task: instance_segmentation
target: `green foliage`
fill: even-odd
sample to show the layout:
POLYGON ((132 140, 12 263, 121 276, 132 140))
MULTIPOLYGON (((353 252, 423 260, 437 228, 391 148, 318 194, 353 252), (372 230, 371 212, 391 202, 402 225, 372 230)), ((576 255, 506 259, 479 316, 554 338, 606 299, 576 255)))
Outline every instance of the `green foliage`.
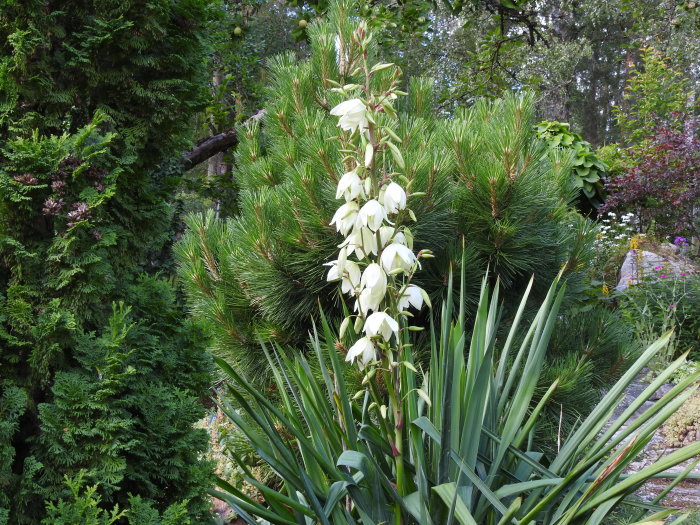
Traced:
MULTIPOLYGON (((43 424, 39 442, 46 455, 55 458, 42 472, 42 482, 51 487, 56 487, 63 473, 86 469, 86 479, 100 484, 100 491, 111 501, 126 501, 124 494, 130 492, 156 501, 160 499, 158 486, 168 485, 170 501, 193 500, 188 510, 194 514, 206 512, 207 502, 197 500, 209 479, 210 465, 199 461, 198 455, 207 448, 207 436, 203 430, 193 431, 189 427, 205 413, 195 394, 207 390, 209 370, 199 354, 198 342, 206 338, 202 332, 191 326, 179 326, 172 318, 178 314, 172 310, 172 291, 165 282, 144 278, 129 301, 137 311, 138 324, 132 322, 131 309, 117 304, 106 328, 99 336, 92 334, 79 338, 75 353, 81 368, 57 373, 52 390, 54 402, 39 405, 39 416, 43 424)), ((57 492, 46 496, 56 497, 57 492)))
MULTIPOLYGON (((342 98, 330 90, 333 82, 356 83, 353 73, 358 58, 349 41, 354 26, 341 5, 331 12, 329 22, 321 21, 308 25, 312 57, 301 62, 288 53, 272 59, 263 120, 240 125, 233 177, 240 191, 236 214, 224 221, 217 221, 212 213, 187 217, 189 228, 175 250, 192 312, 212 325, 216 353, 232 358, 242 366, 265 370, 257 339, 261 338, 299 346, 304 345, 309 317, 317 317, 319 301, 331 319, 339 319, 343 306, 334 284, 326 282, 326 263, 331 261, 342 239, 328 223, 338 205, 334 188, 341 173, 353 167, 343 165, 337 142, 328 139, 337 135, 336 120, 327 113, 342 98), (339 62, 336 58, 336 26, 349 51, 339 62)), ((580 265, 590 251, 590 229, 566 208, 571 196, 567 180, 570 158, 560 155, 554 164, 546 154, 547 146, 535 139, 533 97, 509 95, 499 102, 483 101, 449 119, 436 116, 432 110, 431 81, 415 77, 409 84, 409 96, 397 105, 397 117, 382 115, 397 131, 406 166, 401 168, 388 154, 382 170, 407 178, 415 195, 408 204, 419 220, 411 226, 416 245, 434 251, 436 258, 426 263, 416 283, 439 300, 451 264, 459 267, 464 242, 470 271, 479 272, 489 268, 500 277, 508 295, 524 288, 531 274, 537 274, 537 295, 545 293, 545 285, 568 259, 567 277, 573 281, 583 275, 580 265)), ((476 303, 478 286, 473 284, 463 299, 476 303)), ((382 74, 372 76, 378 90, 388 81, 382 74)))
POLYGON ((42 2, 5 2, 0 21, 0 293, 0 382, 2 386, 0 508, 11 524, 37 524, 45 517, 43 501, 66 496, 63 475, 73 478, 82 470, 104 505, 126 507, 129 491, 160 512, 173 503, 186 501, 188 516, 204 519, 209 509, 205 492, 210 466, 201 460, 207 436, 190 428, 203 412, 197 401, 208 386, 209 362, 199 344, 205 338, 196 326, 183 322, 171 284, 156 274, 167 265, 173 213, 172 201, 181 169, 173 170, 169 158, 178 158, 189 135, 185 131, 194 112, 204 106, 206 36, 202 23, 212 14, 207 0, 108 2, 67 1, 55 6, 42 2))
MULTIPOLYGON (((528 293, 521 301, 516 318, 506 338, 497 339, 500 300, 497 288, 491 297, 484 281, 471 338, 465 331, 463 309, 453 318, 452 301, 445 301, 440 322, 431 333, 431 364, 423 376, 415 370, 412 349, 405 348, 396 366, 400 367, 398 389, 403 394, 399 411, 404 428, 403 443, 393 443, 395 417, 386 413, 387 393, 375 384, 377 375, 361 373, 364 385, 354 394, 344 377, 353 373, 338 355, 339 342, 324 318, 322 339, 314 332, 312 363, 301 355, 277 349, 266 352, 282 406, 267 398, 252 382, 222 360, 217 361, 233 383, 228 389, 229 400, 221 407, 279 477, 279 487, 260 484, 248 470, 246 480, 260 491, 264 505, 221 480, 219 497, 230 504, 247 523, 255 524, 258 517, 272 523, 306 523, 309 519, 323 523, 519 523, 603 523, 620 504, 633 504, 649 519, 666 517, 675 511, 629 498, 646 479, 700 453, 700 443, 696 442, 629 476, 623 472, 640 453, 656 431, 693 392, 700 372, 691 375, 629 425, 624 424, 685 361, 684 357, 672 363, 618 418, 611 418, 631 381, 668 341, 668 334, 646 350, 607 393, 593 412, 562 440, 561 448, 547 457, 533 448, 532 433, 541 423, 543 403, 560 387, 556 380, 536 403, 535 392, 564 293, 555 282, 531 325, 519 328, 528 293), (409 479, 399 485, 393 465, 399 455, 409 479), (320 366, 321 374, 312 373, 312 366, 320 366), (526 334, 518 345, 517 334, 526 334)), ((401 332, 407 344, 410 332, 401 332)))
POLYGON ((674 275, 666 268, 660 268, 649 275, 643 276, 638 283, 626 290, 620 297, 620 309, 628 322, 636 326, 636 333, 639 338, 646 340, 663 331, 673 328, 675 332, 671 353, 690 352, 693 359, 700 358, 700 278, 695 274, 683 272, 683 275, 674 275))
POLYGON ((65 482, 71 493, 73 500, 69 501, 59 500, 57 504, 47 503, 47 516, 41 523, 48 525, 112 525, 127 514, 125 510, 119 511, 118 504, 109 512, 98 507, 102 499, 96 492, 98 486, 89 486, 82 490, 84 484, 83 473, 82 471, 73 479, 66 478, 65 482))
POLYGON ((133 0, 111 0, 100 3, 99 10, 90 1, 74 0, 61 3, 60 7, 43 6, 36 2, 12 2, 3 6, 3 17, 0 23, 2 65, 0 66, 3 107, 0 122, 1 129, 26 132, 37 128, 56 133, 63 131, 73 132, 90 121, 98 108, 115 122, 124 159, 145 164, 160 161, 171 149, 182 145, 182 120, 206 101, 207 72, 203 65, 206 51, 203 24, 214 15, 208 0, 188 0, 180 2, 133 0))
POLYGON ((688 97, 690 90, 690 82, 682 72, 673 67, 669 58, 662 55, 662 53, 651 47, 646 47, 641 50, 641 67, 632 66, 624 95, 625 105, 614 108, 624 141, 628 145, 640 143, 655 132, 656 128, 663 124, 678 131, 682 131, 683 116, 688 109, 688 97))
POLYGON ((546 361, 543 367, 540 389, 544 391, 543 385, 549 385, 558 379, 558 386, 543 409, 542 422, 538 425, 537 440, 547 451, 555 446, 554 439, 560 432, 567 436, 578 422, 592 412, 600 399, 600 392, 608 388, 626 371, 633 360, 637 358, 641 348, 638 342, 630 340, 630 326, 618 312, 595 303, 590 303, 583 307, 572 308, 562 313, 553 333, 546 361))
POLYGON ((85 487, 84 471, 80 471, 73 479, 66 477, 65 482, 71 494, 71 498, 67 500, 61 499, 56 503, 47 502, 46 506, 47 516, 41 523, 48 525, 111 525, 115 523, 127 523, 131 525, 189 525, 192 521, 187 517, 188 513, 185 502, 173 504, 166 509, 162 515, 152 507, 152 503, 137 496, 129 496, 129 507, 120 512, 118 504, 110 511, 100 508, 101 497, 98 493, 97 485, 85 487))
POLYGON ((537 136, 547 142, 552 149, 572 150, 574 156, 571 174, 574 186, 582 193, 591 208, 596 209, 603 203, 604 199, 603 179, 606 175, 607 166, 592 148, 590 143, 582 139, 581 135, 570 131, 568 123, 542 121, 535 128, 537 136))

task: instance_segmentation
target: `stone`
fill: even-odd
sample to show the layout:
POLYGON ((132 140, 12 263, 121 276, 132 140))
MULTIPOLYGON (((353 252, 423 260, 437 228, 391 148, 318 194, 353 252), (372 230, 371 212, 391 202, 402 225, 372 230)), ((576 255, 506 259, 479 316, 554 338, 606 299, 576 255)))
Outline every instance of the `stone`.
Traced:
POLYGON ((694 273, 697 271, 692 262, 681 259, 683 258, 667 256, 644 250, 630 250, 626 256, 620 271, 620 278, 615 290, 621 292, 625 291, 631 285, 637 284, 642 277, 647 276, 658 276, 662 274, 669 276, 678 276, 682 273, 694 273), (662 268, 657 271, 657 267, 662 268))
POLYGON ((659 400, 671 390, 674 386, 672 383, 668 383, 663 385, 650 397, 651 402, 652 401, 657 401, 659 400))

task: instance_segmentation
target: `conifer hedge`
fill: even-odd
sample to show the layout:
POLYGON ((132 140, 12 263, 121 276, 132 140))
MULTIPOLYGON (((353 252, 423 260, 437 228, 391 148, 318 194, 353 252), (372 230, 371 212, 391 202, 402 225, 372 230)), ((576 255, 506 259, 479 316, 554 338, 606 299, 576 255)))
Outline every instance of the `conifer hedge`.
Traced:
POLYGON ((200 458, 207 445, 206 434, 191 427, 203 412, 199 399, 209 385, 210 364, 203 350, 204 335, 196 325, 184 321, 172 287, 162 274, 172 236, 172 200, 178 183, 176 163, 193 114, 205 104, 207 43, 203 25, 212 15, 210 0, 104 0, 2 2, 0 20, 0 523, 33 524, 41 521, 45 502, 66 495, 64 475, 72 477, 84 470, 84 482, 97 485, 104 505, 126 507, 130 492, 161 510, 181 500, 191 518, 204 519, 209 507, 205 492, 210 481, 210 466, 200 458))

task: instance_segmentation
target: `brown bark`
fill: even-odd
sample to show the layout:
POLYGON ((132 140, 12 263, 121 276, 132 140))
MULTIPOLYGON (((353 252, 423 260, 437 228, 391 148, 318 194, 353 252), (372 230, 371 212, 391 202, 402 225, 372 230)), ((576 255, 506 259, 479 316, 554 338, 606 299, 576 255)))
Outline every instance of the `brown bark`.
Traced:
MULTIPOLYGON (((235 129, 229 129, 201 141, 191 150, 185 153, 182 160, 185 170, 189 170, 219 153, 224 152, 237 144, 237 134, 235 129)), ((265 115, 265 110, 261 110, 247 120, 249 121, 259 120, 265 115)))

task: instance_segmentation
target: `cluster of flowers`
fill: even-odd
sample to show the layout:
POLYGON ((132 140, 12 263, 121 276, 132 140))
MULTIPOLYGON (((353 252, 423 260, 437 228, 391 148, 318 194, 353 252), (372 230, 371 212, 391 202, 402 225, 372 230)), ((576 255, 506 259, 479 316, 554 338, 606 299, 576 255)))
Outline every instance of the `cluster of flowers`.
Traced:
MULTIPOLYGON (((346 361, 357 360, 361 369, 379 359, 382 348, 387 348, 393 335, 398 340, 399 324, 398 319, 410 307, 420 310, 428 299, 424 290, 409 282, 419 264, 418 258, 430 255, 425 251, 415 254, 413 250, 413 238, 409 229, 400 225, 403 213, 407 211, 407 194, 404 188, 386 176, 372 178, 374 151, 369 132, 371 115, 364 100, 356 98, 341 103, 331 110, 331 114, 339 117, 339 126, 366 144, 364 162, 356 159, 356 166, 341 177, 337 186, 336 198, 344 200, 330 222, 344 238, 336 260, 329 263, 328 281, 340 280, 342 292, 354 298, 355 330, 365 333, 348 351, 346 361)), ((341 337, 350 321, 349 316, 341 326, 341 337)))
POLYGON ((635 217, 633 213, 628 213, 621 216, 618 222, 617 215, 613 212, 609 212, 606 218, 602 219, 598 234, 594 245, 599 248, 606 248, 615 245, 626 244, 635 233, 635 217))

